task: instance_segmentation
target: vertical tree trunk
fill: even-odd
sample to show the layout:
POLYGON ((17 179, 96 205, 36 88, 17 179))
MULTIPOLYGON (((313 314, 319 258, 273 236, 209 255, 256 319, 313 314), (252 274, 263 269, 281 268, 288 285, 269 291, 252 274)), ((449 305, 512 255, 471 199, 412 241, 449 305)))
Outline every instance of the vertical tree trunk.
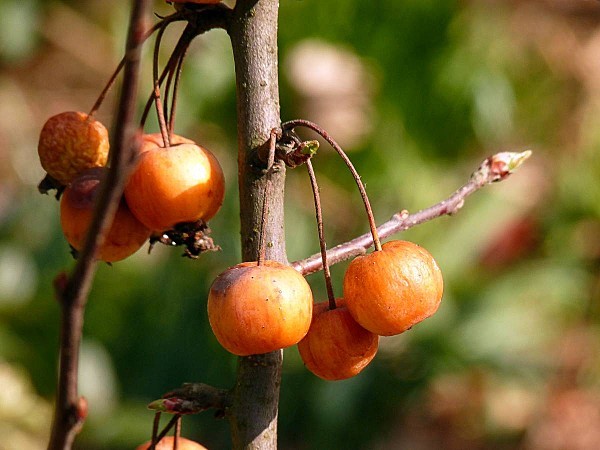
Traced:
MULTIPOLYGON (((230 29, 236 72, 238 128, 238 153, 242 256, 245 261, 258 259, 261 227, 261 214, 267 180, 264 168, 256 160, 256 150, 268 141, 271 130, 280 125, 277 37, 278 0, 237 0, 230 29)), ((282 359, 282 350, 272 353, 239 358, 237 377, 231 414, 231 425, 234 449, 275 449, 277 445, 277 418, 282 359)), ((283 207, 285 169, 284 165, 277 165, 270 178, 268 213, 265 223, 266 258, 286 262, 283 207)))

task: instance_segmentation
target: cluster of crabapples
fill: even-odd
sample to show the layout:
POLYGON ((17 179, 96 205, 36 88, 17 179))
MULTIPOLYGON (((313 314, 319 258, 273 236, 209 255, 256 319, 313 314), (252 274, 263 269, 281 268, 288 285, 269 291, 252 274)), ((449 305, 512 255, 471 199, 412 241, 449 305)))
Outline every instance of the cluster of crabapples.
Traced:
MULTIPOLYGON (((208 150, 183 137, 176 135, 171 136, 170 145, 165 145, 161 133, 141 135, 138 147, 137 161, 127 183, 113 221, 97 254, 97 259, 108 262, 119 261, 133 254, 153 235, 159 235, 181 223, 206 222, 214 216, 222 204, 224 193, 224 179, 222 169, 214 155, 208 150)), ((105 126, 90 115, 80 112, 63 112, 48 119, 41 132, 38 147, 40 162, 54 186, 63 191, 60 202, 60 224, 66 239, 76 252, 82 249, 91 221, 96 200, 100 191, 99 187, 108 170, 109 137, 105 126)))
POLYGON ((215 279, 210 289, 208 300, 209 321, 220 344, 231 353, 242 356, 269 352, 296 344, 305 366, 316 375, 327 380, 340 380, 355 376, 370 363, 378 349, 379 337, 400 334, 437 311, 442 297, 443 285, 441 271, 430 253, 414 243, 397 240, 384 244, 380 250, 358 257, 351 262, 345 274, 343 285, 343 298, 335 299, 334 305, 328 302, 314 304, 310 287, 301 274, 293 268, 274 261, 241 263, 226 270, 215 279))
MULTIPOLYGON (((443 282, 439 267, 429 252, 415 244, 405 241, 390 241, 379 250, 357 258, 350 264, 344 277, 343 298, 314 305, 311 289, 303 276, 292 267, 274 261, 244 262, 226 270, 216 278, 210 289, 207 306, 210 324, 217 339, 225 349, 239 356, 267 353, 296 344, 307 368, 320 377, 330 380, 344 379, 357 374, 375 357, 380 337, 400 334, 436 312, 442 296, 443 282)), ((97 254, 97 259, 109 262, 122 260, 137 251, 153 233, 161 233, 181 223, 207 221, 215 215, 223 201, 224 179, 220 165, 212 153, 188 139, 172 134, 169 146, 164 146, 162 134, 142 135, 136 165, 130 176, 111 226, 97 254)), ((50 118, 41 131, 38 149, 41 164, 51 178, 64 187, 60 207, 61 226, 68 243, 78 252, 84 244, 101 182, 107 172, 109 142, 107 129, 91 116, 80 112, 64 112, 50 118)))
MULTIPOLYGON (((231 353, 241 356, 267 353, 297 344, 301 357, 307 368, 319 377, 329 380, 345 379, 358 374, 374 357, 378 349, 379 337, 400 334, 437 311, 442 297, 443 283, 439 267, 429 252, 417 245, 406 241, 392 241, 380 246, 372 223, 375 251, 356 258, 348 265, 343 284, 343 298, 334 299, 330 289, 329 302, 314 304, 311 290, 303 275, 292 267, 275 261, 265 260, 241 263, 226 270, 215 279, 210 289, 207 306, 210 325, 219 343, 231 353)), ((130 256, 148 241, 188 226, 196 234, 218 212, 224 197, 224 177, 220 164, 210 151, 190 140, 172 133, 173 127, 160 122, 162 133, 138 135, 134 157, 135 165, 130 174, 113 220, 96 253, 96 259, 112 263, 130 256)), ((104 178, 109 172, 109 135, 105 127, 94 118, 94 113, 64 112, 50 118, 44 125, 39 138, 38 152, 41 164, 47 173, 46 186, 55 187, 60 194, 60 224, 66 238, 76 254, 84 248, 104 178)), ((194 0, 193 3, 218 3, 218 0, 194 0)), ((157 112, 162 111, 156 96, 157 112)), ((328 266, 323 255, 323 267, 328 266)), ((367 211, 373 223, 369 206, 367 211)))

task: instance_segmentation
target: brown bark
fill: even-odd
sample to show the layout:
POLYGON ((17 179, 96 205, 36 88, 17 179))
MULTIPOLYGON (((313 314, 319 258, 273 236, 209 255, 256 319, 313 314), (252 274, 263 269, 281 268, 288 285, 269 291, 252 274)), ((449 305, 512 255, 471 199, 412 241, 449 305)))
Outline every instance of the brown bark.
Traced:
MULTIPOLYGON (((258 259, 261 228, 265 226, 266 258, 286 263, 283 208, 285 168, 282 164, 277 164, 268 182, 264 165, 256 156, 258 148, 266 144, 272 129, 280 126, 277 49, 277 34, 278 0, 237 0, 229 30, 232 43, 236 72, 238 136, 238 159, 242 257, 244 261, 258 259), (265 191, 270 183, 267 215, 265 221, 261 225, 261 215, 265 191)), ((282 350, 270 353, 239 358, 236 384, 233 393, 233 403, 229 412, 234 449, 275 449, 277 445, 277 420, 279 393, 281 378, 282 350)))
POLYGON ((85 308, 95 273, 97 263, 95 256, 113 219, 121 197, 125 180, 133 159, 135 126, 133 122, 139 78, 139 65, 141 54, 141 47, 146 35, 145 26, 150 7, 150 0, 133 0, 132 9, 124 62, 124 76, 111 151, 111 166, 101 188, 91 224, 88 230, 85 243, 71 276, 60 274, 54 282, 61 308, 61 323, 58 382, 53 420, 48 450, 70 450, 87 414, 87 402, 78 395, 78 375, 79 353, 82 335, 85 308))

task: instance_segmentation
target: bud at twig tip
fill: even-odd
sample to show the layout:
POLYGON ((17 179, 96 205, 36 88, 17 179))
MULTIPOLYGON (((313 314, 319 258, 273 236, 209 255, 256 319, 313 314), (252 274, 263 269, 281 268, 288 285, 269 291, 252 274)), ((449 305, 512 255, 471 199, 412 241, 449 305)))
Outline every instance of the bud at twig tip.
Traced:
MULTIPOLYGON (((531 156, 532 152, 528 150, 523 152, 503 152, 493 155, 490 159, 491 174, 495 177, 502 178, 514 172, 518 168, 531 156)), ((492 180, 496 181, 497 179, 492 180)))
POLYGON ((168 410, 165 404, 165 400, 164 399, 160 399, 154 401, 149 404, 148 404, 147 408, 151 410, 163 412, 167 412, 168 410))
POLYGON ((476 171, 472 174, 471 181, 480 186, 491 183, 503 180, 510 175, 524 163, 532 154, 532 150, 527 150, 522 152, 501 152, 488 157, 476 171))
POLYGON ((76 408, 77 417, 78 421, 83 421, 87 418, 88 412, 88 403, 86 398, 82 396, 78 398, 78 400, 76 408))
POLYGON ((514 172, 518 168, 532 155, 532 150, 527 150, 522 152, 505 152, 497 154, 494 159, 500 161, 506 165, 506 171, 510 173, 514 172))
POLYGON ((319 148, 319 142, 316 140, 309 140, 311 141, 306 141, 302 142, 301 146, 301 150, 302 154, 312 156, 314 156, 317 152, 319 148))

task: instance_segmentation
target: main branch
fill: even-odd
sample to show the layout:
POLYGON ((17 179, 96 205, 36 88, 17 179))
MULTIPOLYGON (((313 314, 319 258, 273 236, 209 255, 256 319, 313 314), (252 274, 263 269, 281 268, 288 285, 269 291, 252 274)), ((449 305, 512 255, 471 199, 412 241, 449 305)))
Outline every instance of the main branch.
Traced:
POLYGON ((146 35, 145 20, 148 16, 150 2, 146 0, 137 0, 133 2, 126 52, 123 84, 111 153, 111 166, 102 186, 92 220, 84 246, 71 276, 59 275, 55 284, 61 307, 61 323, 59 373, 56 402, 50 441, 48 446, 49 450, 69 450, 87 414, 87 406, 84 399, 78 397, 78 373, 79 351, 81 341, 85 307, 96 268, 96 254, 112 222, 122 194, 126 173, 132 159, 134 129, 133 122, 138 84, 138 70, 141 52, 141 46, 146 35))
MULTIPOLYGON (((283 199, 285 175, 285 165, 277 163, 270 174, 269 214, 261 225, 261 214, 267 185, 266 168, 256 156, 258 149, 267 143, 272 129, 280 125, 277 36, 278 0, 237 0, 229 29, 235 62, 238 124, 238 162, 242 257, 246 261, 258 259, 261 228, 265 226, 266 258, 286 263, 283 221, 283 199)), ((270 353, 239 358, 236 384, 233 391, 232 402, 229 414, 234 449, 277 449, 277 419, 282 360, 282 350, 270 353)))

